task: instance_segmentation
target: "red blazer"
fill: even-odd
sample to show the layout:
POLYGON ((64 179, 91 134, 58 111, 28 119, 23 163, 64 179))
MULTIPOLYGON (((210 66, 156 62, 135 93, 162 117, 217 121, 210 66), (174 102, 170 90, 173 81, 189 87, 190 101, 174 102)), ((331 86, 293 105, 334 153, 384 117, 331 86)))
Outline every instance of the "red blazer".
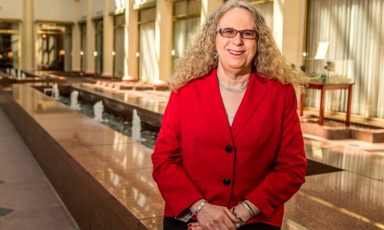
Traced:
POLYGON ((162 122, 162 126, 152 155, 153 169, 153 176, 165 201, 165 216, 178 216, 187 210, 193 203, 202 198, 213 204, 224 206, 230 208, 247 199, 259 208, 262 213, 248 222, 262 222, 276 226, 281 226, 283 214, 283 205, 299 188, 305 179, 306 167, 306 159, 304 149, 303 138, 297 113, 297 102, 295 92, 293 87, 265 77, 257 73, 252 73, 245 94, 236 114, 231 128, 220 94, 215 68, 210 74, 191 82, 177 91, 171 94, 162 122))

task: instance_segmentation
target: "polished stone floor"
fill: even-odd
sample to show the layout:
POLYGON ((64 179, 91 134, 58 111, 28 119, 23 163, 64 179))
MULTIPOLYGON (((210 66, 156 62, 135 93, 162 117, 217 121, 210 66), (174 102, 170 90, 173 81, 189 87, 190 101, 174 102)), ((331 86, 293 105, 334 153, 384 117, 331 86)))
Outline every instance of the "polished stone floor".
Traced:
POLYGON ((287 202, 284 229, 287 230, 300 230, 304 229, 325 230, 335 230, 354 229, 358 230, 379 229, 384 229, 384 155, 382 154, 384 150, 384 144, 375 144, 351 140, 333 141, 319 139, 313 136, 305 135, 305 142, 307 155, 308 159, 341 169, 342 171, 306 176, 306 182, 295 196, 287 202))
POLYGON ((54 230, 77 230, 77 226, 63 204, 56 194, 48 180, 39 167, 21 138, 8 118, 0 107, 0 206, 0 230, 54 230))
MULTIPOLYGON (((384 144, 375 144, 352 140, 332 141, 305 135, 306 150, 308 159, 314 162, 311 167, 315 167, 306 178, 306 182, 298 193, 287 202, 283 230, 346 230, 384 229, 384 144)), ((20 92, 15 91, 14 98, 48 133, 102 185, 137 218, 141 225, 139 229, 161 229, 163 202, 151 175, 151 165, 150 158, 151 150, 87 118, 62 107, 33 92, 25 93, 20 87, 20 92)), ((30 221, 37 225, 45 223, 50 227, 30 228, 33 229, 76 229, 58 200, 53 199, 54 195, 37 195, 44 191, 51 191, 51 188, 31 157, 14 128, 0 110, 0 145, 0 196, 0 229, 26 229, 23 221, 30 221), (27 209, 35 211, 36 206, 41 207, 38 211, 22 212, 27 209), (23 198, 11 198, 18 195, 23 198), (18 141, 11 140, 14 136, 18 141), (53 215, 49 219, 46 215, 53 215), (20 213, 18 219, 16 213, 20 213)))

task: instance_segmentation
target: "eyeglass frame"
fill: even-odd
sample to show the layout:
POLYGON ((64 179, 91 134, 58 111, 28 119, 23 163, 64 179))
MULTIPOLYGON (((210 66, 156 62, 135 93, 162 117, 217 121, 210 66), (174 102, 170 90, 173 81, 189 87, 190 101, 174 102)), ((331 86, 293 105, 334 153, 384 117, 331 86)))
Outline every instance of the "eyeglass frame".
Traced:
POLYGON ((220 28, 216 30, 216 34, 217 33, 221 34, 219 35, 225 38, 232 38, 236 37, 239 32, 241 38, 244 39, 251 40, 255 40, 257 39, 257 35, 258 35, 256 30, 238 30, 231 28, 220 28), (233 37, 223 36, 222 31, 228 29, 236 32, 234 36, 233 37), (249 38, 244 38, 244 33, 247 32, 251 32, 249 31, 255 32, 255 37, 249 38))

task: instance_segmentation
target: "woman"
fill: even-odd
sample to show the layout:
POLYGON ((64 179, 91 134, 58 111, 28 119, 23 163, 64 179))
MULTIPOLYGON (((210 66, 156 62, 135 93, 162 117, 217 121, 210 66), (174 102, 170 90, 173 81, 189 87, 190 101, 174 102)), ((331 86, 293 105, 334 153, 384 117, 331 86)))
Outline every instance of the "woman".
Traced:
POLYGON ((306 165, 302 134, 296 110, 296 98, 293 86, 296 76, 285 64, 262 17, 252 6, 245 2, 229 1, 214 11, 203 26, 195 42, 179 63, 173 90, 166 109, 152 158, 153 164, 153 176, 165 201, 164 229, 248 229, 280 229, 283 216, 283 205, 299 188, 304 181, 306 165))

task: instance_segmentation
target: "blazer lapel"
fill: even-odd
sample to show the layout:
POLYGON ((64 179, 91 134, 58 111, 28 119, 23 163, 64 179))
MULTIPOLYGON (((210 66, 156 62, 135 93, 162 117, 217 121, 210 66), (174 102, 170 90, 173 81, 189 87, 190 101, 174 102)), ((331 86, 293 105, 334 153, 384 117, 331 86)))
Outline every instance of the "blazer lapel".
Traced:
POLYGON ((263 100, 267 93, 267 89, 266 84, 267 80, 265 77, 253 72, 250 77, 247 89, 240 105, 236 113, 232 126, 232 130, 233 136, 237 136, 236 135, 254 114, 262 100, 263 100))
POLYGON ((218 80, 216 74, 217 71, 215 67, 207 77, 207 78, 203 83, 199 85, 198 89, 202 95, 200 100, 202 113, 204 114, 204 119, 208 122, 209 126, 214 127, 217 133, 219 133, 230 139, 231 139, 231 129, 228 120, 223 102, 221 97, 220 90, 218 84, 218 80))

